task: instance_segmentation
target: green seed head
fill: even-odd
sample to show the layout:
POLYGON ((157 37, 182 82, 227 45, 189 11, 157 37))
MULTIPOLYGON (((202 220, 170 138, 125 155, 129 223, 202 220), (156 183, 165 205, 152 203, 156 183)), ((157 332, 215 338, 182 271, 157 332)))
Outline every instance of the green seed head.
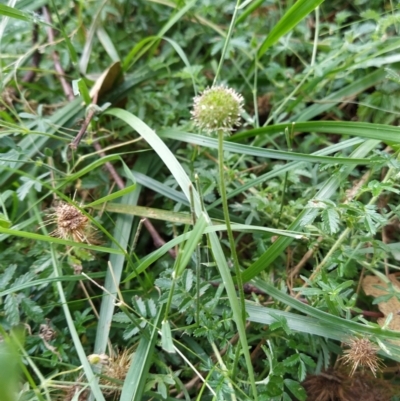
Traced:
POLYGON ((243 111, 243 106, 244 100, 242 96, 230 88, 227 88, 222 85, 206 89, 202 94, 195 97, 194 99, 193 110, 191 111, 192 117, 195 123, 199 128, 208 132, 208 133, 222 131, 228 133, 236 127, 241 126, 240 119, 241 114, 243 111))

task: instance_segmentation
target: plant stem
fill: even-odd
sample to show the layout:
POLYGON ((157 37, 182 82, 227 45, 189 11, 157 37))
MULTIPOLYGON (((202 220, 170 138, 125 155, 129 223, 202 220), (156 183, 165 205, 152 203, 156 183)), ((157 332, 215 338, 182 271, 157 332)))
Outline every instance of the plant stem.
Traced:
POLYGON ((241 0, 237 0, 237 1, 231 21, 225 40, 223 49, 222 50, 220 61, 218 65, 216 73, 214 78, 213 85, 214 87, 216 84, 225 59, 225 57, 228 47, 229 42, 233 32, 233 29, 235 25, 237 14, 240 6, 241 0))
POLYGON ((244 294, 243 285, 239 263, 236 251, 236 246, 231 227, 230 220, 225 183, 224 177, 223 150, 223 144, 224 132, 219 130, 218 135, 218 154, 219 170, 220 192, 225 220, 227 228, 227 231, 234 267, 239 295, 240 306, 243 322, 245 322, 246 318, 244 298, 244 294))

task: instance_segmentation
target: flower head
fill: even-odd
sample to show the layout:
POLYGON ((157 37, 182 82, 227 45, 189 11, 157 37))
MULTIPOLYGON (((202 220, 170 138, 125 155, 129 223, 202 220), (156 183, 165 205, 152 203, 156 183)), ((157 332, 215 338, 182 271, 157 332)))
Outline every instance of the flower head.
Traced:
POLYGON ((93 239, 92 230, 89 219, 77 207, 61 201, 54 209, 54 213, 50 214, 49 223, 56 223, 56 229, 51 234, 52 236, 64 239, 71 239, 76 242, 83 242, 92 243, 91 239, 93 239))
POLYGON ((383 362, 379 358, 377 355, 379 348, 368 339, 366 338, 355 338, 349 340, 346 344, 350 348, 344 351, 344 355, 339 358, 343 360, 345 365, 350 364, 351 368, 350 377, 354 374, 358 366, 368 367, 376 377, 376 371, 383 366, 383 362))
POLYGON ((220 85, 205 90, 202 94, 197 96, 194 98, 193 109, 191 112, 192 118, 197 126, 209 133, 221 131, 228 134, 236 126, 240 126, 240 117, 243 110, 243 106, 244 100, 242 96, 232 89, 224 86, 220 85))

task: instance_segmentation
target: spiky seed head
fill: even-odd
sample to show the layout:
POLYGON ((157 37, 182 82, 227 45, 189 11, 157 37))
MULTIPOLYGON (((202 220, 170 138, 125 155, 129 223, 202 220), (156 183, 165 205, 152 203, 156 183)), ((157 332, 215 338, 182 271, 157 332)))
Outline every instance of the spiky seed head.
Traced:
POLYGON ((91 227, 89 219, 79 209, 72 205, 61 201, 57 206, 54 207, 54 212, 50 216, 50 222, 56 224, 56 229, 51 234, 52 236, 68 240, 71 239, 76 242, 84 242, 91 243, 90 239, 91 233, 91 227))
POLYGON ((195 97, 193 103, 193 109, 191 112, 195 125, 209 133, 218 132, 230 133, 234 128, 240 126, 241 124, 240 118, 243 111, 244 98, 234 90, 221 85, 210 88, 207 88, 203 93, 195 97))
POLYGON ((368 367, 375 376, 377 371, 384 366, 383 362, 381 360, 377 355, 379 348, 368 339, 366 338, 353 338, 345 343, 349 348, 344 351, 344 355, 338 359, 343 360, 345 365, 351 365, 350 377, 354 374, 358 367, 359 366, 368 367))
POLYGON ((116 395, 120 392, 120 388, 115 387, 115 383, 121 381, 123 382, 125 379, 131 363, 133 352, 133 348, 128 348, 121 352, 115 354, 111 357, 107 366, 103 371, 103 375, 100 381, 101 384, 105 387, 103 391, 108 396, 112 395, 116 395))

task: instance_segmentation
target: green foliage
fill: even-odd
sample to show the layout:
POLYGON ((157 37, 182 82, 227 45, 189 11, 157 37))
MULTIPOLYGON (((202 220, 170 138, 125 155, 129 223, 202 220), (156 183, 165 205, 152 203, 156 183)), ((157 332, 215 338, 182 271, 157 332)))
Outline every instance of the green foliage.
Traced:
MULTIPOLYGON (((307 395, 309 376, 326 371, 347 375, 350 369, 339 360, 341 344, 353 336, 366 337, 379 346, 379 355, 390 369, 400 360, 395 331, 380 327, 373 316, 379 316, 393 329, 397 309, 380 316, 381 304, 400 301, 398 286, 390 280, 379 298, 366 297, 361 288, 363 276, 396 273, 399 257, 399 134, 400 86, 398 36, 400 12, 383 0, 353 2, 311 0, 285 1, 103 1, 24 0, 0 6, 1 79, 0 122, 0 334, 0 371, 9 370, 10 380, 0 383, 5 400, 80 400, 87 388, 93 400, 277 400, 318 399, 318 394, 307 395), (93 237, 56 238, 56 226, 91 225, 93 237), (119 371, 89 364, 87 355, 95 354, 113 361, 126 352, 128 362, 119 371), (81 217, 79 224, 56 213, 59 201, 74 206, 81 217), (228 88, 229 97, 200 101, 200 94, 214 94, 215 86, 228 88), (205 130, 226 128, 237 130, 228 138, 205 136, 205 130), (79 144, 74 141, 80 130, 85 134, 79 144)), ((386 373, 379 373, 389 388, 398 385, 398 379, 386 373)))

